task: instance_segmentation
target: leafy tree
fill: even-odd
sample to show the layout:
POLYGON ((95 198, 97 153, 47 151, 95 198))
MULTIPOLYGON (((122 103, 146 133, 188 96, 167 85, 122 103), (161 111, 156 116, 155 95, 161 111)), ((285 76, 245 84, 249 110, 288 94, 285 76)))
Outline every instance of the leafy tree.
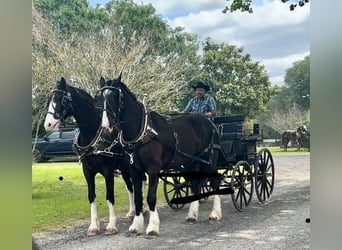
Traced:
MULTIPOLYGON (((182 97, 187 82, 193 75, 198 73, 199 57, 196 53, 199 46, 196 35, 187 33, 181 28, 171 29, 167 27, 165 38, 168 42, 166 53, 150 39, 150 35, 146 33, 138 34, 133 32, 129 45, 121 36, 122 27, 115 23, 108 24, 102 29, 97 31, 90 29, 82 33, 78 32, 65 33, 58 29, 55 29, 49 18, 44 18, 33 6, 32 13, 32 86, 33 92, 32 101, 33 133, 39 134, 42 122, 45 116, 46 108, 46 101, 56 80, 63 76, 74 86, 83 88, 94 95, 98 89, 99 77, 114 78, 123 70, 123 80, 132 90, 140 100, 144 100, 148 107, 160 112, 167 112, 177 110, 179 104, 178 99, 182 97)), ((129 23, 130 19, 125 21, 129 23)))
POLYGON ((209 39, 207 39, 204 46, 202 77, 202 78, 213 86, 213 95, 217 101, 218 111, 220 115, 239 114, 243 114, 253 120, 260 112, 264 110, 266 104, 274 92, 272 88, 265 68, 257 62, 253 62, 249 54, 243 54, 243 47, 237 47, 233 45, 224 44, 218 44, 213 42, 209 39))
POLYGON ((72 32, 84 33, 91 29, 95 30, 100 29, 107 23, 108 19, 107 15, 103 9, 99 7, 93 8, 90 7, 87 0, 33 0, 33 6, 41 13, 42 17, 47 19, 52 25, 56 29, 63 33, 71 34, 72 32))
MULTIPOLYGON (((227 11, 234 12, 238 10, 239 10, 242 12, 246 12, 253 13, 253 8, 251 7, 252 1, 253 0, 226 0, 227 2, 231 2, 230 6, 226 6, 223 10, 222 12, 225 13, 229 12, 227 11)), ((309 0, 294 0, 295 3, 289 3, 289 9, 290 11, 294 11, 297 6, 303 7, 306 3, 309 3, 309 0)), ((281 0, 282 3, 286 3, 290 2, 290 0, 281 0)))
POLYGON ((310 108, 310 56, 306 56, 304 59, 293 63, 292 67, 286 70, 285 83, 286 89, 284 89, 284 93, 289 96, 289 102, 298 104, 302 109, 307 110, 310 108))
POLYGON ((303 124, 310 126, 310 121, 306 114, 310 111, 310 56, 306 56, 304 59, 293 63, 292 67, 286 70, 285 80, 285 85, 281 87, 277 87, 277 95, 273 96, 266 106, 266 111, 258 116, 258 120, 261 125, 266 125, 279 133, 279 137, 282 131, 286 129, 294 129, 300 125, 303 124))

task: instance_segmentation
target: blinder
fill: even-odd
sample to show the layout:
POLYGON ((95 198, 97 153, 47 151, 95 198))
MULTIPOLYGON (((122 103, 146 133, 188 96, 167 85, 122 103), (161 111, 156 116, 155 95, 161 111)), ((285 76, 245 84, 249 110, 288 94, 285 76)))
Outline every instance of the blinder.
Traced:
POLYGON ((52 90, 52 98, 51 96, 52 100, 56 92, 64 94, 62 96, 61 106, 63 107, 63 108, 61 113, 57 111, 56 112, 56 107, 54 107, 54 114, 53 112, 49 112, 47 113, 51 114, 57 119, 61 120, 62 123, 67 113, 67 108, 71 108, 72 110, 72 98, 70 93, 66 91, 57 89, 53 89, 55 90, 52 90))
POLYGON ((107 96, 102 95, 104 99, 103 106, 102 110, 110 113, 114 121, 114 123, 113 125, 118 127, 119 129, 120 127, 120 116, 123 105, 123 95, 121 89, 113 86, 105 86, 100 89, 101 93, 106 90, 113 91, 117 91, 118 93, 119 98, 117 100, 117 110, 115 113, 114 109, 113 111, 111 105, 108 105, 109 103, 107 96))

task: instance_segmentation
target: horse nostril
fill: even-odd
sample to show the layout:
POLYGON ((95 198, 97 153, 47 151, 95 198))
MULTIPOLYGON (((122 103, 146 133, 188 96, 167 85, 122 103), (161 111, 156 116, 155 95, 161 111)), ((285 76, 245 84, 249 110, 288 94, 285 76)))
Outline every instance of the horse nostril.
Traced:
POLYGON ((48 127, 51 127, 52 124, 50 123, 48 123, 48 127))

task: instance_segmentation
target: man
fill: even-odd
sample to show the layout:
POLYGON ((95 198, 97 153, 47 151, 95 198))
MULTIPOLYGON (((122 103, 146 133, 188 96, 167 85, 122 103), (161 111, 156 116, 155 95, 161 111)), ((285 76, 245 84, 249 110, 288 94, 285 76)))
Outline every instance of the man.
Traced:
POLYGON ((206 93, 210 90, 210 86, 200 81, 198 81, 195 86, 191 86, 194 88, 196 96, 191 99, 188 103, 185 108, 182 112, 185 113, 198 113, 203 114, 210 118, 213 118, 216 114, 216 103, 213 97, 206 93))

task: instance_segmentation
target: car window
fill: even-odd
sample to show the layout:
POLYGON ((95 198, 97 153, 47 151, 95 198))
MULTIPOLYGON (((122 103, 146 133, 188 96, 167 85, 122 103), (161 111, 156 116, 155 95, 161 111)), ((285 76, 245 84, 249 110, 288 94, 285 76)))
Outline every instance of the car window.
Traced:
POLYGON ((54 140, 59 139, 59 132, 54 132, 50 134, 46 137, 50 140, 54 140))
POLYGON ((73 139, 75 136, 75 131, 67 131, 62 133, 62 138, 67 139, 73 139))

